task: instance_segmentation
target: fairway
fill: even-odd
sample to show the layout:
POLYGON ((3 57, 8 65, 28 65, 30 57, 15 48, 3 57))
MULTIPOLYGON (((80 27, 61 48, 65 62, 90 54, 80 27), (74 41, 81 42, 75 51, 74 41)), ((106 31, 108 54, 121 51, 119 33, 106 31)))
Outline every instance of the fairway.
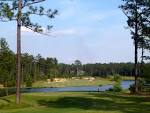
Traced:
POLYGON ((0 113, 149 113, 150 111, 150 97, 146 97, 130 96, 122 94, 103 93, 85 92, 65 92, 63 93, 33 93, 23 94, 22 97, 22 104, 18 106, 16 106, 14 100, 15 100, 15 96, 4 97, 0 98, 0 113))

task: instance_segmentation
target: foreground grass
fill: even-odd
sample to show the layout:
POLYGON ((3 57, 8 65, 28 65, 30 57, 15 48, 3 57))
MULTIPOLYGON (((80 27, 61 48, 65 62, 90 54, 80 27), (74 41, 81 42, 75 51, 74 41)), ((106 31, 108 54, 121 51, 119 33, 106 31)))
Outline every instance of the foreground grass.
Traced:
POLYGON ((96 78, 95 80, 91 81, 83 79, 76 79, 78 80, 72 79, 66 79, 66 81, 62 82, 53 82, 49 83, 46 81, 39 81, 35 83, 33 83, 33 87, 65 87, 70 86, 68 87, 75 86, 98 86, 111 84, 114 82, 110 79, 100 78, 96 78))
POLYGON ((85 92, 86 93, 80 92, 72 92, 62 93, 58 92, 60 93, 33 93, 23 94, 22 97, 22 104, 18 106, 14 104, 14 96, 12 96, 0 98, 0 113, 149 113, 150 111, 150 97, 129 96, 128 95, 118 94, 103 93, 99 93, 89 92, 91 93, 85 92))

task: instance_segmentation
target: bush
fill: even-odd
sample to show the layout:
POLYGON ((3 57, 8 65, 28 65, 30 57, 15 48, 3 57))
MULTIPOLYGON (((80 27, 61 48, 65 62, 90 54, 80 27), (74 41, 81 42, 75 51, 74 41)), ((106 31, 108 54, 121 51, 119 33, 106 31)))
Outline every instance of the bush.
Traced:
POLYGON ((121 80, 121 76, 119 74, 115 74, 114 76, 113 74, 113 80, 117 82, 121 80))
POLYGON ((6 96, 6 92, 5 89, 0 89, 0 97, 5 96, 6 96))
POLYGON ((7 88, 9 89, 4 88, 2 89, 0 89, 0 97, 7 96, 7 93, 8 95, 15 94, 16 93, 16 89, 12 88, 7 88), (7 91, 8 89, 8 92, 7 91))
MULTIPOLYGON (((130 85, 129 90, 131 94, 134 94, 135 92, 135 84, 131 84, 133 85, 130 85)), ((141 92, 143 88, 143 84, 144 83, 140 82, 138 84, 138 91, 141 92)))
POLYGON ((150 65, 149 64, 145 64, 143 68, 143 75, 142 76, 146 82, 150 82, 150 65))
POLYGON ((109 91, 118 92, 122 91, 121 83, 122 82, 118 81, 114 83, 113 87, 108 90, 109 91))
POLYGON ((54 79, 51 75, 50 79, 52 83, 54 80, 54 79))
POLYGON ((32 79, 29 77, 26 81, 26 87, 32 87, 32 79))
POLYGON ((12 80, 14 81, 8 81, 7 86, 8 87, 15 87, 16 83, 16 81, 12 80))
POLYGON ((106 77, 108 78, 106 79, 112 80, 112 76, 110 75, 106 77))
POLYGON ((122 82, 118 81, 114 83, 116 84, 113 85, 113 90, 114 92, 118 92, 122 91, 121 83, 122 82))

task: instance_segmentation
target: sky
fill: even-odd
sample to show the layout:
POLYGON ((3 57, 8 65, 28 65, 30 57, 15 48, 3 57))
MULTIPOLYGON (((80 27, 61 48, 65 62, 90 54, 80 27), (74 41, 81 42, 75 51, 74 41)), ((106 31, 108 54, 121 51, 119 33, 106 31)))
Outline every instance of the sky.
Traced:
MULTIPOLYGON (((60 63, 72 63, 77 59, 84 63, 98 63, 121 62, 132 62, 134 57, 133 39, 131 39, 130 32, 126 27, 127 27, 126 21, 127 19, 120 9, 118 7, 122 4, 122 0, 48 0, 38 5, 42 5, 47 9, 51 8, 52 9, 58 9, 58 14, 55 19, 49 20, 44 17, 32 17, 32 21, 39 22, 43 27, 47 24, 54 25, 51 31, 50 36, 45 36, 40 34, 34 33, 26 28, 22 27, 22 53, 28 53, 34 55, 40 54, 44 57, 56 57, 60 63)), ((0 37, 6 38, 11 49, 16 53, 16 23, 12 22, 4 23, 0 22, 0 37)))

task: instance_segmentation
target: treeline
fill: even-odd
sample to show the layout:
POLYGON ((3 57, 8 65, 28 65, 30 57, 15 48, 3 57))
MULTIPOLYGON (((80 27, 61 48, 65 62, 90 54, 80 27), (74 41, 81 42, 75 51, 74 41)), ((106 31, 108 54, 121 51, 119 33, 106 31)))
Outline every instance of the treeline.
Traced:
MULTIPOLYGON (((55 58, 49 58, 51 57, 44 58, 39 54, 36 56, 31 55, 27 53, 23 53, 21 56, 21 80, 22 84, 26 84, 29 85, 33 82, 35 82, 41 80, 52 79, 56 77, 70 77, 91 76, 106 77, 114 74, 118 74, 124 76, 134 76, 134 64, 132 63, 115 63, 103 64, 99 63, 93 64, 82 64, 81 61, 77 60, 72 64, 68 64, 58 63, 58 60, 55 58)), ((10 50, 8 45, 5 39, 1 37, 0 42, 0 84, 4 85, 6 87, 15 86, 16 78, 16 54, 10 50)), ((150 68, 150 64, 145 64, 148 65, 149 65, 150 68)))
POLYGON ((102 64, 98 63, 96 64, 89 64, 83 65, 84 71, 85 69, 86 74, 93 76, 100 76, 105 77, 111 75, 118 74, 124 76, 132 76, 133 74, 133 63, 116 63, 102 64))

